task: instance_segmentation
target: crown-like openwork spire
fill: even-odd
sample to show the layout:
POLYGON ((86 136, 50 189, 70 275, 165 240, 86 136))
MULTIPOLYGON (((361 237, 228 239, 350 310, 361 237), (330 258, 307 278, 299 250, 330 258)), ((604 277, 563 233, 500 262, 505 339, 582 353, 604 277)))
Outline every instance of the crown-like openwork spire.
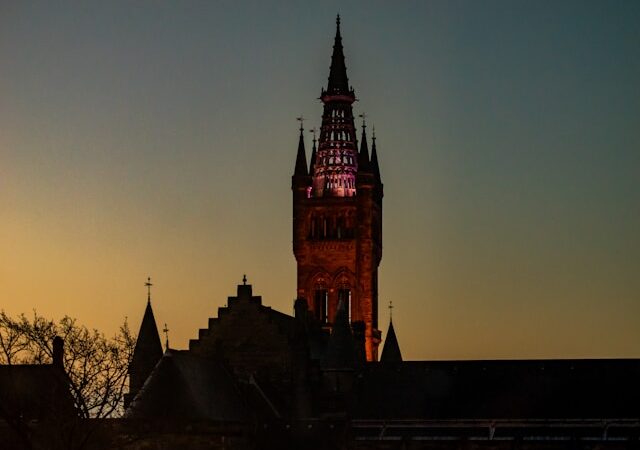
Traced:
POLYGON ((321 99, 324 106, 317 151, 312 161, 312 183, 311 196, 316 197, 346 197, 355 196, 356 192, 355 178, 358 167, 358 149, 352 109, 352 105, 355 100, 355 95, 348 82, 340 28, 340 21, 338 17, 327 89, 322 91, 321 99))

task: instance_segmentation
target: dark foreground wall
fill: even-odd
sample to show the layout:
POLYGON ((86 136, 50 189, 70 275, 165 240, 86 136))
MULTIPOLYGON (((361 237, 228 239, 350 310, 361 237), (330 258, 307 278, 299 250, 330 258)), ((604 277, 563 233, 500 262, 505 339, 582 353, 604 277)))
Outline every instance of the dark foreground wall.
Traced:
POLYGON ((178 422, 120 419, 78 420, 53 427, 46 424, 30 424, 27 434, 20 434, 4 423, 0 424, 0 449, 95 450, 119 449, 128 450, 281 449, 461 449, 469 450, 500 449, 616 449, 640 449, 640 420, 601 421, 597 420, 565 421, 391 421, 385 422, 373 421, 311 420, 288 422, 284 421, 254 424, 221 422, 178 422))

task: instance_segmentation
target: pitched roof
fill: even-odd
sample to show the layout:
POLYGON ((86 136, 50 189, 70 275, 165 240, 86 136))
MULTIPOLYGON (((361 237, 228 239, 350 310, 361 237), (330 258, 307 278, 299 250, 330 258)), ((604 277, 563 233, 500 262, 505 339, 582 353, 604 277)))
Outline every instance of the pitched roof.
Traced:
POLYGON ((126 418, 160 418, 226 420, 242 420, 246 416, 240 394, 230 375, 222 365, 213 361, 191 355, 186 351, 167 350, 126 412, 126 418))

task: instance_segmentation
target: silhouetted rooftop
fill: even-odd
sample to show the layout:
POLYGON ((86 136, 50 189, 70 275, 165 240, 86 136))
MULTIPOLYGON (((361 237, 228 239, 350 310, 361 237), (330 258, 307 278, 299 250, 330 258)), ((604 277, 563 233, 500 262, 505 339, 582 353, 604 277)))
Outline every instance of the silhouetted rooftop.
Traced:
POLYGON ((127 417, 184 419, 241 420, 246 417, 240 395, 230 374, 219 363, 190 355, 185 351, 168 350, 158 363, 127 411, 127 417))
POLYGON ((589 359, 580 360, 427 361, 395 363, 369 363, 359 380, 354 417, 365 419, 581 419, 608 418, 640 418, 640 359, 589 359))
POLYGON ((0 418, 4 416, 25 419, 41 419, 53 415, 76 415, 73 398, 69 390, 69 385, 67 377, 63 370, 55 365, 47 364, 39 364, 37 365, 0 365, 0 413, 0 418))

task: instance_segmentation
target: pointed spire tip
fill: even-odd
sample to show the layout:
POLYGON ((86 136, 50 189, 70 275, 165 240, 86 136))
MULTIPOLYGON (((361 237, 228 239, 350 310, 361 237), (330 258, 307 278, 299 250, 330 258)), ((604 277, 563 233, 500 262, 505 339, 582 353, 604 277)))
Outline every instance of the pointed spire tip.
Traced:
POLYGON ((343 51, 341 34, 340 29, 340 20, 338 15, 336 22, 337 23, 332 55, 330 71, 328 83, 326 92, 323 90, 321 94, 321 100, 326 94, 333 95, 344 95, 353 96, 353 92, 349 88, 348 80, 346 72, 345 59, 343 51))
POLYGON ((307 167, 305 145, 304 147, 303 124, 304 119, 302 116, 297 118, 300 123, 300 130, 298 146, 295 167, 294 171, 294 175, 299 176, 307 176, 308 174, 307 167))

